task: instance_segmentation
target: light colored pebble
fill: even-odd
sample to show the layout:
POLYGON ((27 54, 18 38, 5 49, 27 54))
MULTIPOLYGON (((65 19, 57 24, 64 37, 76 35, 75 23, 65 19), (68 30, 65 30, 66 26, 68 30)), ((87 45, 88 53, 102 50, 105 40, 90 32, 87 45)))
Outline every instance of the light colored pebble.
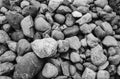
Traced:
POLYGON ((108 71, 104 70, 99 70, 97 74, 97 79, 110 79, 110 75, 108 71))
POLYGON ((31 4, 26 0, 23 0, 20 5, 21 8, 25 8, 23 7, 27 6, 31 4))
POLYGON ((82 17, 82 13, 81 13, 77 11, 73 11, 72 13, 73 17, 78 18, 82 17))

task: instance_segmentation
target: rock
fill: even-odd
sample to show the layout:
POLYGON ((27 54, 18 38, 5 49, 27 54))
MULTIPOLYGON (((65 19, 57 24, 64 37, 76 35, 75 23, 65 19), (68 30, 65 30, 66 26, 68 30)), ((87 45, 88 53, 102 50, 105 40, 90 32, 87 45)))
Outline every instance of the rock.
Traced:
POLYGON ((50 63, 46 63, 42 71, 42 75, 47 78, 52 78, 57 76, 58 75, 58 71, 57 67, 50 63))
POLYGON ((77 0, 74 0, 73 5, 78 7, 81 6, 87 6, 88 4, 93 2, 93 0, 79 0, 81 1, 77 0))
POLYGON ((107 58, 104 54, 103 52, 103 48, 99 45, 97 45, 97 46, 91 49, 91 60, 93 64, 97 66, 101 66, 102 65, 106 62, 107 58))
POLYGON ((16 54, 14 52, 10 51, 6 51, 5 53, 0 56, 0 62, 13 62, 15 60, 16 56, 16 54))
POLYGON ((42 37, 42 35, 38 32, 37 31, 34 35, 34 40, 37 39, 41 39, 42 37))
POLYGON ((41 58, 50 57, 56 54, 57 50, 57 45, 58 45, 57 41, 56 41, 52 38, 45 38, 43 39, 39 40, 41 39, 37 39, 31 43, 32 48, 36 55, 41 58))
POLYGON ((20 24, 23 18, 24 18, 23 15, 22 15, 19 13, 11 11, 10 11, 6 13, 6 18, 10 25, 15 29, 20 29, 20 24))
POLYGON ((46 12, 45 16, 47 20, 51 25, 52 23, 53 25, 54 21, 52 17, 52 13, 48 12, 46 12))
POLYGON ((82 39, 81 40, 81 46, 86 47, 87 47, 87 42, 86 38, 82 39))
POLYGON ((0 45, 0 55, 2 55, 6 50, 7 52, 7 47, 4 45, 0 45))
POLYGON ((58 52, 63 53, 68 51, 70 46, 68 41, 64 40, 59 40, 58 43, 58 52))
POLYGON ((9 32, 11 28, 10 24, 4 24, 3 27, 2 27, 5 32, 9 32))
POLYGON ((117 68, 117 74, 120 75, 120 64, 117 68))
POLYGON ((13 41, 7 41, 7 44, 10 50, 14 52, 16 52, 17 48, 17 42, 13 41))
POLYGON ((105 5, 103 9, 104 11, 108 12, 112 12, 112 8, 108 5, 105 5))
POLYGON ((88 68, 85 68, 84 73, 83 71, 82 78, 85 79, 95 79, 96 75, 96 74, 97 73, 92 70, 88 68))
POLYGON ((64 15, 60 14, 55 14, 55 16, 54 17, 56 22, 60 24, 64 24, 65 20, 65 19, 64 15))
POLYGON ((92 63, 86 62, 82 64, 84 65, 83 66, 91 69, 95 71, 97 71, 98 68, 94 65, 92 63))
POLYGON ((72 26, 75 22, 75 20, 73 16, 71 15, 73 14, 66 14, 66 19, 65 23, 68 27, 72 26))
POLYGON ((37 58, 37 56, 32 52, 28 52, 28 53, 23 56, 24 57, 19 58, 19 62, 18 60, 17 63, 15 67, 15 70, 13 76, 14 79, 30 79, 34 77, 39 71, 41 71, 43 65, 43 61, 42 60, 37 58))
POLYGON ((99 70, 97 74, 97 79, 110 79, 110 75, 108 71, 104 70, 99 70))
POLYGON ((115 55, 116 53, 117 55, 116 49, 113 47, 109 47, 108 50, 108 54, 111 56, 115 55))
POLYGON ((14 31, 11 35, 12 40, 17 42, 21 39, 24 39, 24 35, 22 31, 18 30, 16 31, 14 31))
POLYGON ((20 3, 20 7, 23 8, 30 5, 30 3, 28 1, 24 0, 20 3))
POLYGON ((25 36, 32 38, 33 38, 34 33, 33 30, 33 20, 31 16, 29 15, 25 17, 21 22, 21 27, 25 36))
POLYGON ((61 67, 63 75, 68 76, 70 76, 69 67, 70 66, 69 62, 65 61, 66 62, 61 62, 61 67))
POLYGON ((110 63, 114 65, 118 65, 120 62, 120 55, 113 55, 115 56, 111 56, 107 59, 111 62, 110 63))
POLYGON ((84 34, 86 34, 91 33, 96 26, 95 24, 82 24, 84 25, 80 26, 80 31, 84 34))
POLYGON ((78 11, 84 14, 88 13, 89 11, 89 7, 85 6, 79 6, 77 9, 78 11))
POLYGON ((22 39, 18 41, 17 46, 17 54, 19 55, 23 55, 31 50, 31 45, 26 39, 22 39))
POLYGON ((13 79, 11 77, 5 76, 0 76, 0 79, 13 79))
POLYGON ((67 6, 61 5, 57 10, 56 12, 60 14, 64 14, 71 13, 73 11, 67 6))
POLYGON ((108 47, 113 46, 118 46, 118 43, 116 39, 112 36, 107 36, 103 39, 102 43, 104 43, 102 44, 108 47))
POLYGON ((5 13, 9 10, 7 8, 3 7, 1 7, 0 11, 3 13, 5 13))
POLYGON ((0 24, 4 24, 4 23, 6 20, 7 19, 6 16, 2 15, 0 15, 0 24))
POLYGON ((107 22, 103 22, 101 26, 106 33, 108 35, 112 35, 113 34, 113 30, 111 25, 107 22))
POLYGON ((117 71, 117 69, 115 65, 109 65, 108 70, 108 71, 110 74, 111 75, 115 75, 117 71))
POLYGON ((82 17, 82 13, 81 13, 78 11, 73 11, 72 13, 73 17, 78 18, 82 17))
POLYGON ((0 30, 0 43, 5 43, 10 40, 10 38, 6 32, 2 30, 0 30))
POLYGON ((63 32, 65 36, 73 36, 77 35, 79 31, 79 27, 76 25, 74 25, 74 26, 66 28, 63 32))
POLYGON ((80 55, 78 53, 74 52, 73 51, 70 55, 70 59, 73 63, 77 63, 83 61, 80 57, 80 55))
POLYGON ((44 13, 48 11, 48 8, 47 4, 43 3, 41 3, 40 6, 40 10, 39 11, 40 13, 44 13))
POLYGON ((76 63, 75 66, 77 70, 82 71, 84 70, 84 66, 80 63, 76 63))
POLYGON ((93 47, 94 47, 98 45, 99 39, 95 37, 92 33, 88 34, 88 36, 87 34, 86 39, 88 46, 93 47))
POLYGON ((30 0, 31 5, 35 6, 37 9, 38 11, 40 9, 41 5, 41 3, 39 1, 35 0, 30 0))
POLYGON ((77 71, 75 66, 74 65, 70 65, 70 75, 73 75, 71 76, 75 75, 75 74, 77 71))
POLYGON ((56 10, 63 1, 64 0, 50 0, 48 4, 48 6, 52 12, 56 10))
POLYGON ((51 27, 50 25, 44 18, 40 17, 36 17, 35 22, 35 28, 38 32, 39 31, 43 32, 48 30, 52 28, 51 27))
POLYGON ((108 5, 108 0, 97 0, 93 3, 96 4, 98 6, 103 8, 104 7, 107 5, 108 5), (101 5, 101 3, 102 3, 102 4, 101 5))
POLYGON ((69 42, 70 46, 70 48, 77 50, 81 47, 81 42, 80 42, 78 37, 77 36, 73 36, 73 37, 66 38, 65 40, 67 40, 69 42))
POLYGON ((99 68, 99 70, 103 70, 107 68, 109 65, 109 61, 106 61, 103 65, 99 66, 98 70, 99 68))
POLYGON ((29 15, 33 17, 35 17, 36 14, 38 9, 34 6, 33 5, 29 5, 27 6, 22 9, 22 13, 24 16, 28 16, 29 15))
POLYGON ((6 74, 10 74, 10 72, 14 70, 14 65, 12 63, 6 62, 5 63, 1 63, 0 66, 0 75, 6 74))
POLYGON ((71 77, 74 79, 82 79, 81 75, 77 72, 76 72, 74 76, 71 77))
POLYGON ((61 31, 57 30, 53 30, 51 36, 52 37, 57 40, 63 40, 64 39, 64 35, 61 31))
POLYGON ((90 23, 88 22, 92 21, 92 15, 89 13, 86 14, 81 17, 81 18, 76 21, 76 23, 78 23, 80 25, 87 23, 90 23))
POLYGON ((67 79, 69 77, 65 76, 58 76, 54 79, 67 79))

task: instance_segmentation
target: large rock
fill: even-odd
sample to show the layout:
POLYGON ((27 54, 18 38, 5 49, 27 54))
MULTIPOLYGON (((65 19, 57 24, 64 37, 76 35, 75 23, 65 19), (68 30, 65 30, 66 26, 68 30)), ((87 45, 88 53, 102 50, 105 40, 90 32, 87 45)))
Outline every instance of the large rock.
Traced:
POLYGON ((32 79, 42 68, 43 63, 41 59, 38 59, 36 55, 32 52, 30 52, 24 55, 24 56, 19 58, 19 61, 17 61, 17 64, 16 64, 14 73, 13 78, 16 79, 32 79))
POLYGON ((57 50, 57 45, 58 45, 57 41, 52 38, 45 38, 43 39, 37 39, 31 43, 32 48, 36 55, 41 58, 50 57, 56 54, 57 50))
POLYGON ((10 40, 10 38, 6 32, 2 30, 0 30, 0 43, 5 43, 10 40))

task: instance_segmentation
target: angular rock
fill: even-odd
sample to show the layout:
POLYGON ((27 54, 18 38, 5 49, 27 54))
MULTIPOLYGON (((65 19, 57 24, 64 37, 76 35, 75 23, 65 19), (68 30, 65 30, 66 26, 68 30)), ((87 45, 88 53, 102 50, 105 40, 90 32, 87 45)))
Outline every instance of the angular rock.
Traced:
POLYGON ((110 75, 108 71, 104 70, 99 70, 97 74, 97 79, 110 79, 110 75))
POLYGON ((7 47, 4 46, 6 45, 0 45, 0 55, 2 55, 6 50, 7 52, 7 47))
POLYGON ((73 37, 66 38, 65 40, 67 40, 69 42, 70 46, 70 48, 77 50, 81 47, 81 42, 80 42, 78 37, 77 36, 73 36, 73 37))
POLYGON ((43 3, 40 4, 40 8, 39 12, 42 13, 46 13, 44 12, 48 11, 48 7, 47 4, 43 3))
POLYGON ((35 22, 35 28, 38 32, 39 31, 43 32, 51 29, 51 26, 50 25, 44 18, 40 17, 36 17, 35 22))
POLYGON ((7 44, 10 50, 14 52, 16 52, 17 48, 17 42, 13 41, 7 41, 7 44))
POLYGON ((78 11, 84 14, 89 12, 89 7, 85 6, 79 6, 77 9, 78 11))
POLYGON ((104 43, 102 44, 108 47, 113 46, 118 46, 118 43, 116 39, 112 36, 107 36, 103 39, 102 43, 104 43))
POLYGON ((0 24, 4 24, 4 23, 6 20, 7 19, 6 16, 2 15, 0 15, 0 24))
POLYGON ((31 43, 32 48, 36 55, 41 58, 50 57, 56 54, 57 50, 57 45, 58 45, 57 41, 56 41, 52 38, 45 38, 43 39, 39 40, 41 39, 37 39, 31 43))
POLYGON ((15 60, 16 56, 16 54, 14 52, 10 51, 6 51, 5 53, 0 56, 0 62, 11 62, 15 60))
POLYGON ((48 12, 47 11, 45 15, 47 20, 51 25, 52 23, 53 25, 54 21, 52 17, 52 13, 48 12))
POLYGON ((19 59, 20 60, 16 62, 18 63, 16 64, 14 73, 13 78, 16 79, 30 79, 34 77, 42 68, 43 64, 43 61, 42 60, 37 58, 37 56, 32 52, 30 52, 24 55, 24 56, 19 59))
POLYGON ((84 73, 83 71, 82 78, 85 79, 95 79, 96 75, 96 74, 97 73, 92 70, 88 68, 85 68, 84 73))
POLYGON ((26 39, 22 39, 18 41, 17 46, 17 54, 19 55, 23 55, 31 50, 31 45, 26 39))
POLYGON ((10 24, 4 24, 2 27, 5 32, 9 32, 11 28, 10 24))
POLYGON ((65 23, 68 27, 72 26, 75 22, 75 20, 72 15, 73 14, 66 14, 66 19, 65 23))
POLYGON ((86 47, 87 46, 87 42, 86 38, 82 39, 81 40, 81 46, 86 47))
POLYGON ((112 56, 116 54, 117 54, 117 52, 115 48, 113 47, 109 47, 108 49, 108 53, 111 57, 112 56))
POLYGON ((58 75, 58 71, 57 67, 50 63, 46 63, 42 71, 42 75, 47 78, 52 78, 57 76, 58 75))
POLYGON ((81 59, 79 54, 75 52, 72 52, 70 55, 70 60, 74 63, 80 62, 82 59, 81 59))
POLYGON ((52 37, 57 40, 63 40, 64 39, 64 35, 61 31, 57 30, 53 30, 51 36, 52 37))
POLYGON ((103 65, 99 66, 98 70, 99 68, 99 70, 103 70, 107 68, 109 65, 109 61, 106 61, 103 65))
POLYGON ((72 13, 73 17, 78 18, 82 17, 82 13, 81 13, 78 11, 73 11, 72 13))
POLYGON ((104 7, 108 4, 108 0, 96 0, 94 3, 98 6, 103 8, 104 7))
POLYGON ((83 66, 91 69, 95 71, 97 70, 97 67, 91 63, 87 62, 86 61, 83 65, 83 66))
POLYGON ((21 22, 21 25, 24 35, 28 37, 33 38, 34 33, 33 30, 33 20, 31 16, 30 15, 26 16, 21 22))
POLYGON ((111 62, 110 63, 114 65, 118 65, 120 62, 120 55, 113 55, 115 56, 111 56, 107 59, 111 62))
POLYGON ((99 45, 97 45, 97 46, 91 49, 91 60, 94 65, 98 66, 102 65, 107 61, 107 57, 105 56, 103 52, 103 48, 99 45))
POLYGON ((77 72, 76 72, 74 76, 71 77, 74 79, 82 79, 81 75, 77 72))
POLYGON ((90 23, 88 22, 92 21, 92 15, 89 13, 86 14, 81 17, 81 18, 76 21, 76 23, 78 23, 80 25, 87 23, 90 23))

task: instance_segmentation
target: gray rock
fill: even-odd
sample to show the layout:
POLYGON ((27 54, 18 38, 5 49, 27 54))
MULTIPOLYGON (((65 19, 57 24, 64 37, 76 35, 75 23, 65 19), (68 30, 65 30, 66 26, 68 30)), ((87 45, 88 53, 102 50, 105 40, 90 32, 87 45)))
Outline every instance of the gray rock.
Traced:
POLYGON ((89 13, 86 14, 81 17, 81 18, 76 21, 76 23, 78 23, 80 25, 87 23, 90 23, 88 22, 92 21, 92 15, 89 13))
POLYGON ((50 57, 56 54, 57 50, 57 45, 58 45, 57 41, 56 41, 52 38, 45 38, 43 39, 39 40, 41 39, 37 39, 31 43, 32 48, 36 55, 41 58, 50 57))
POLYGON ((75 66, 77 70, 82 71, 84 70, 84 66, 80 63, 76 63, 75 66))
POLYGON ((53 30, 51 36, 52 37, 57 40, 63 40, 65 36, 64 35, 62 32, 62 31, 57 30, 53 30))
POLYGON ((37 58, 37 56, 32 52, 28 52, 30 53, 25 54, 23 57, 19 58, 19 62, 18 60, 17 63, 15 67, 15 70, 13 76, 14 79, 30 79, 34 77, 42 68, 43 64, 43 61, 42 60, 37 58))
POLYGON ((89 7, 87 6, 79 6, 77 9, 78 11, 84 14, 89 12, 89 7))
POLYGON ((106 7, 104 6, 108 4, 108 0, 96 0, 94 3, 98 6, 104 8, 102 7, 106 7))
POLYGON ((99 70, 97 74, 97 79, 110 79, 110 75, 108 71, 104 70, 99 70))
POLYGON ((75 74, 77 71, 76 67, 74 65, 70 65, 70 69, 69 72, 70 70, 70 75, 73 75, 71 76, 75 75, 75 74))
POLYGON ((66 19, 65 24, 69 27, 73 25, 75 21, 74 16, 73 18, 72 14, 66 14, 66 19))
POLYGON ((0 76, 0 79, 13 79, 11 77, 5 76, 0 76))
POLYGON ((28 37, 33 38, 34 33, 33 30, 33 20, 31 16, 30 15, 26 16, 21 22, 21 25, 24 35, 28 37))
POLYGON ((82 38, 84 39, 81 39, 81 46, 86 47, 87 47, 87 42, 86 38, 82 38))
POLYGON ((108 47, 113 46, 118 46, 118 43, 116 39, 112 36, 107 36, 103 39, 102 43, 104 43, 102 44, 108 47))
POLYGON ((80 57, 80 55, 76 52, 72 52, 70 55, 70 59, 73 63, 77 63, 83 61, 80 57))
POLYGON ((107 59, 111 62, 110 63, 114 65, 118 65, 120 62, 120 55, 113 55, 115 56, 111 56, 107 59))
POLYGON ((7 41, 7 44, 10 50, 14 52, 18 51, 17 50, 17 42, 13 41, 7 41))
POLYGON ((97 70, 97 66, 93 65, 92 63, 86 62, 83 64, 83 66, 91 69, 95 71, 97 70))
POLYGON ((6 50, 7 52, 7 47, 3 46, 5 45, 0 45, 0 55, 2 55, 6 50))
POLYGON ((117 68, 117 74, 120 75, 120 64, 117 68))
POLYGON ((2 30, 0 30, 0 43, 5 43, 10 40, 10 38, 6 32, 2 30))
POLYGON ((76 72, 74 76, 71 77, 74 79, 82 79, 81 75, 77 72, 76 72))
POLYGON ((72 14, 73 17, 78 18, 82 17, 82 13, 78 11, 73 11, 72 14))
POLYGON ((115 55, 116 53, 117 55, 116 49, 113 47, 109 47, 108 50, 108 54, 111 56, 115 55))
POLYGON ((4 24, 2 27, 5 32, 9 32, 11 28, 10 24, 4 24))
POLYGON ((65 20, 65 19, 64 15, 60 14, 55 14, 55 16, 54 17, 56 22, 60 24, 64 24, 65 20))
POLYGON ((103 65, 99 66, 98 70, 99 68, 99 70, 103 70, 107 68, 109 65, 109 61, 106 61, 103 65))
POLYGON ((58 75, 58 71, 57 67, 50 63, 46 63, 42 71, 42 75, 47 78, 52 78, 57 76, 58 75))
POLYGON ((20 3, 20 7, 23 8, 31 4, 30 3, 29 1, 23 1, 20 3))
POLYGON ((99 45, 97 45, 97 46, 91 49, 91 60, 94 65, 98 66, 102 65, 107 61, 107 57, 105 56, 103 52, 103 48, 99 45))

